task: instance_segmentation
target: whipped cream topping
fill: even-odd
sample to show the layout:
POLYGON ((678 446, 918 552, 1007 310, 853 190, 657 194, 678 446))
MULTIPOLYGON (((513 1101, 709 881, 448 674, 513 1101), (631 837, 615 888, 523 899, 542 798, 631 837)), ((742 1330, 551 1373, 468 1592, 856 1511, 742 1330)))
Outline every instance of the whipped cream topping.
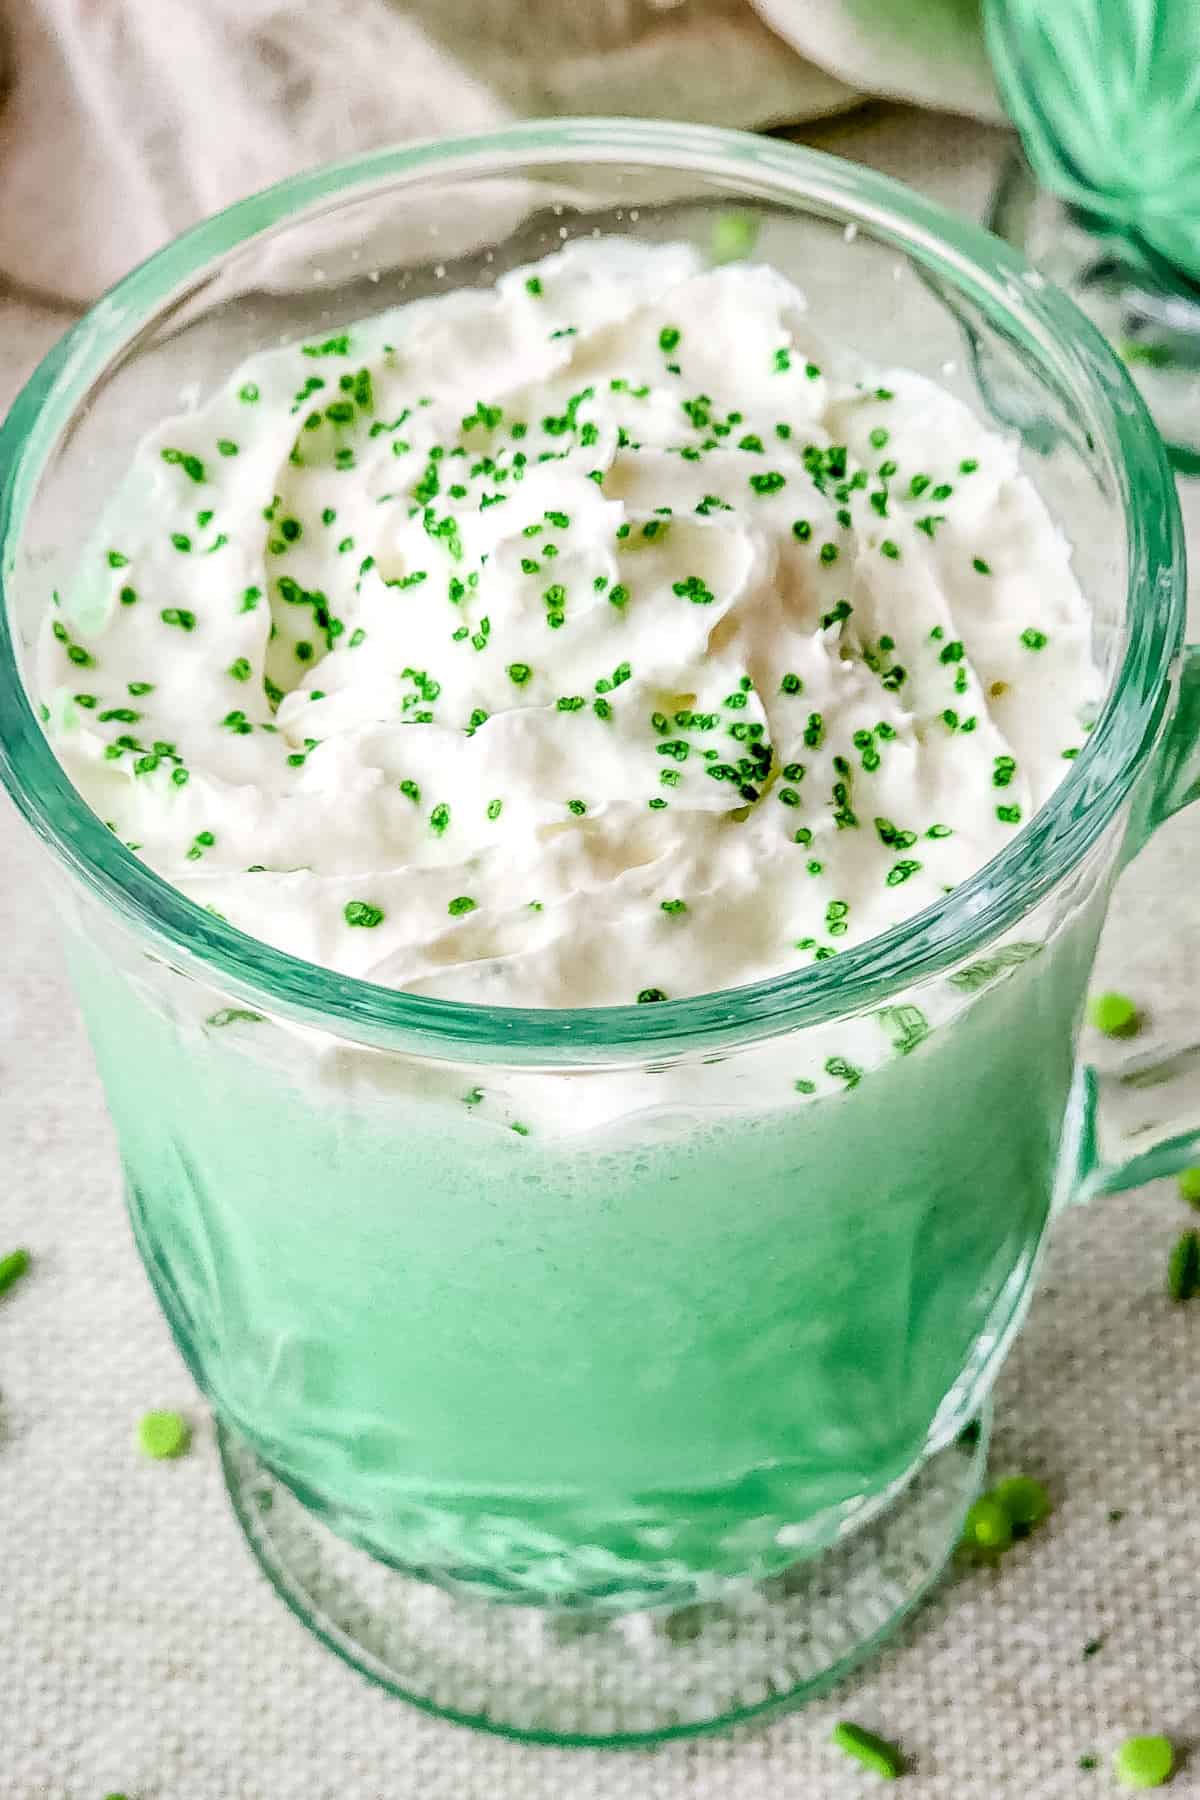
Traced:
POLYGON ((625 1004, 732 987, 824 959, 923 909, 1007 846, 1068 770, 1099 696, 1088 614, 1064 542, 1009 444, 940 386, 904 369, 866 369, 819 339, 796 287, 764 265, 706 266, 690 246, 585 240, 494 285, 409 304, 319 340, 262 352, 201 408, 167 421, 139 445, 73 586, 54 599, 41 650, 42 709, 55 750, 89 805, 161 875, 247 933, 318 964, 408 991, 520 1007, 625 1004))

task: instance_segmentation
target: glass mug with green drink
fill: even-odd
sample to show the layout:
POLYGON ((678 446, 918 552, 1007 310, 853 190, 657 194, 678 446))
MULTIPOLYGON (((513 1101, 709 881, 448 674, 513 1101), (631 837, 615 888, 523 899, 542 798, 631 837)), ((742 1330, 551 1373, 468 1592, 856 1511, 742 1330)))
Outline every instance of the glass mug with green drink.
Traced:
POLYGON ((1116 872, 1159 822, 1200 793, 1200 655, 1183 655, 1184 565, 1178 507, 1161 445, 1125 375, 1096 332, 1002 244, 879 177, 796 148, 714 130, 581 120, 390 152, 293 180, 201 226, 130 276, 46 359, 4 426, 0 772, 44 846, 71 967, 120 1139, 133 1232, 179 1347, 217 1416, 229 1491, 253 1548, 286 1601, 336 1651, 391 1690, 449 1718, 548 1742, 632 1743, 702 1729, 811 1693, 878 1642, 942 1570, 982 1479, 987 1394, 1022 1314, 1053 1207, 1178 1168, 1196 1156, 1200 1134, 1162 1117, 1173 1088, 1145 1070, 1121 1091, 1144 1135, 1132 1164, 1100 1153, 1097 1077, 1075 1061, 1075 1039, 1096 941, 1116 872), (67 592, 133 441, 256 349, 498 275, 598 229, 755 258, 799 279, 816 323, 875 363, 899 358, 1020 432, 1025 466, 1073 546, 1107 699, 1060 787, 1002 854, 914 918, 797 974, 658 1005, 551 1009, 479 1006, 395 991, 309 964, 247 937, 155 876, 79 798, 48 745, 31 698, 30 652, 55 588, 67 592), (788 1104, 764 1103, 762 1072, 785 1058, 792 1076, 788 1104), (513 1130, 471 1099, 483 1090, 529 1130, 513 1130))

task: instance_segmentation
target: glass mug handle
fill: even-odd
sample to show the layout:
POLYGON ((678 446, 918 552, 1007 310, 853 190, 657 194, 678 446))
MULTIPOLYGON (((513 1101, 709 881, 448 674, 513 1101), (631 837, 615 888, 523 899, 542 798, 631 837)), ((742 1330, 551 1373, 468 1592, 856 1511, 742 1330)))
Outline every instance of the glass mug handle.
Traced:
MULTIPOLYGON (((1067 1199, 1079 1201, 1132 1188, 1200 1162, 1200 1040, 1171 1050, 1128 1059, 1109 1073, 1084 1064, 1079 1071, 1069 1128, 1075 1154, 1067 1160, 1074 1175, 1067 1199)), ((1131 824, 1124 861, 1133 859, 1160 824, 1200 797, 1200 643, 1185 649, 1176 707, 1158 752, 1158 761, 1131 824)))

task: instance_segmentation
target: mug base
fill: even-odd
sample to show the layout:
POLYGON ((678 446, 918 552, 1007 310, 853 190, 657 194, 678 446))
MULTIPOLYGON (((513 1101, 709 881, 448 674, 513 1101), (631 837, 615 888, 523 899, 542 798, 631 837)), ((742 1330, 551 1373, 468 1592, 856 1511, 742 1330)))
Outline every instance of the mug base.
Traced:
POLYGON ((885 1642, 940 1577, 956 1547, 967 1510, 984 1485, 991 1407, 973 1430, 931 1458, 892 1504, 831 1549, 717 1603, 611 1617, 496 1604, 455 1595, 386 1566, 331 1532, 226 1426, 217 1427, 225 1480, 236 1516, 259 1564, 285 1603, 315 1636, 369 1680, 432 1715, 509 1738, 557 1746, 632 1747, 714 1730, 797 1705, 827 1689, 885 1642))

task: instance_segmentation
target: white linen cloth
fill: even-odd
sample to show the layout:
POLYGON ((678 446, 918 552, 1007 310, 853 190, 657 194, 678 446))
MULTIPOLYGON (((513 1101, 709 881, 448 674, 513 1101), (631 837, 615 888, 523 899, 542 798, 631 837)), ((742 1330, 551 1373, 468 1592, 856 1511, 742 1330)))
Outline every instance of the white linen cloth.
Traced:
POLYGON ((881 93, 987 118, 999 116, 979 29, 978 0, 403 0, 0 0, 0 273, 30 289, 79 301, 93 298, 145 256, 199 218, 298 170, 386 143, 486 130, 505 121, 531 115, 631 114, 750 128, 811 119, 851 106, 862 93, 881 93))

